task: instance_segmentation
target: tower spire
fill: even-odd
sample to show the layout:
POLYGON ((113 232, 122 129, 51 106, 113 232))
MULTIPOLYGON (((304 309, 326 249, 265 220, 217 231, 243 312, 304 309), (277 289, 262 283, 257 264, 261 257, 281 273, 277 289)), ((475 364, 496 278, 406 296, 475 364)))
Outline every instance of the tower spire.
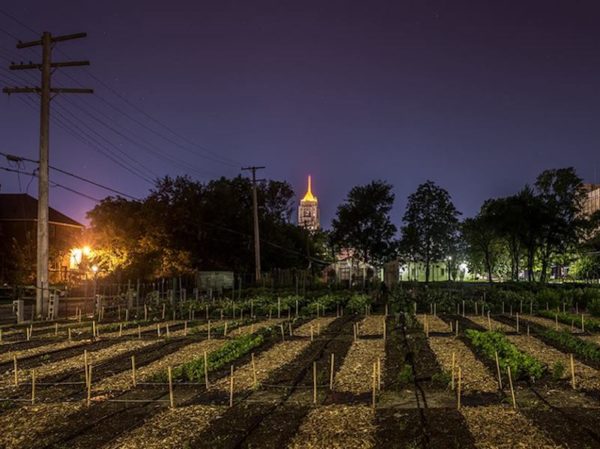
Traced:
POLYGON ((308 188, 306 193, 302 200, 303 201, 317 201, 317 198, 313 195, 312 190, 312 180, 311 175, 308 175, 308 188))

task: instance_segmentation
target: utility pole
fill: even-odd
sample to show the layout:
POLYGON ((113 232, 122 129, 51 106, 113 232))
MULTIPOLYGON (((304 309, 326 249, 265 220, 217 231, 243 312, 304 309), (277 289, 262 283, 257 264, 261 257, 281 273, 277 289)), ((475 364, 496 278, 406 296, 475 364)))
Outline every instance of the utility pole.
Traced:
POLYGON ((259 225, 258 216, 257 191, 257 182, 261 180, 256 180, 256 171, 267 168, 264 166, 253 166, 249 167, 242 167, 242 171, 252 171, 253 197, 253 204, 254 226, 254 239, 255 261, 255 278, 256 282, 260 281, 261 277, 261 268, 260 245, 259 225))
POLYGON ((13 70, 41 70, 41 87, 22 87, 4 88, 3 92, 8 94, 19 93, 35 93, 40 95, 40 129, 39 152, 37 232, 36 298, 36 317, 41 318, 48 309, 49 291, 49 276, 48 269, 49 247, 49 139, 50 117, 50 102, 53 94, 66 93, 93 93, 93 89, 63 88, 52 88, 51 83, 52 69, 62 67, 85 66, 89 65, 89 61, 52 62, 51 54, 54 43, 86 37, 86 33, 80 33, 53 37, 50 32, 43 32, 41 40, 23 43, 19 41, 15 48, 20 49, 37 46, 42 46, 42 64, 11 64, 9 68, 13 70))

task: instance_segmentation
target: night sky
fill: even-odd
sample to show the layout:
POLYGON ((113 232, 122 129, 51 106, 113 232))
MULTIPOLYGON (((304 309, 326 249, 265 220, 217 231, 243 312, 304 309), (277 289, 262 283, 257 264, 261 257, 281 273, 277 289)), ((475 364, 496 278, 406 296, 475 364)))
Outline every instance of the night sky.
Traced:
MULTIPOLYGON (((243 164, 266 165, 265 177, 290 181, 300 197, 304 192, 307 174, 312 174, 315 194, 319 197, 323 224, 328 227, 337 207, 352 186, 380 178, 394 184, 396 197, 393 221, 400 223, 407 196, 428 178, 450 191, 457 208, 467 216, 474 214, 486 198, 514 193, 544 169, 574 165, 586 182, 600 180, 600 165, 597 158, 600 135, 600 9, 598 2, 459 1, 242 1, 122 0, 121 1, 22 1, 1 4, 0 9, 21 21, 22 25, 0 12, 0 84, 14 86, 6 77, 26 79, 19 84, 33 85, 32 74, 7 71, 8 60, 39 61, 39 50, 16 50, 13 35, 25 41, 40 38, 32 30, 64 34, 86 31, 88 38, 59 44, 54 60, 90 59, 91 67, 59 69, 54 85, 95 88, 96 94, 55 98, 52 105, 63 125, 85 142, 52 124, 50 163, 136 196, 144 196, 151 185, 97 152, 109 149, 145 176, 185 174, 204 181, 221 175, 235 176, 243 164)), ((39 120, 35 97, 3 95, 0 101, 0 150, 37 159, 39 120)), ((81 221, 94 202, 55 187, 51 191, 51 205, 81 221)), ((27 191, 38 195, 35 181, 0 171, 1 192, 27 191)), ((106 192, 54 173, 53 180, 100 199, 106 192)))

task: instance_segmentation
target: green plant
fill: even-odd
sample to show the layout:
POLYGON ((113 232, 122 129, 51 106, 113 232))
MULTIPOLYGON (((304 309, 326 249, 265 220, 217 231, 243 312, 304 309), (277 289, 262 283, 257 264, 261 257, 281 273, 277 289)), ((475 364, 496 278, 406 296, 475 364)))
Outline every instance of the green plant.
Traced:
POLYGON ((412 366, 409 364, 404 364, 398 375, 398 380, 401 385, 405 385, 412 384, 414 381, 412 366))
POLYGON ((557 331, 550 329, 544 331, 542 335, 548 340, 567 351, 572 352, 589 361, 600 362, 600 346, 590 341, 583 340, 565 331, 557 331))
POLYGON ((552 376, 553 380, 558 381, 562 379, 564 375, 566 369, 565 364, 560 361, 556 361, 558 362, 555 362, 552 368, 552 376))
POLYGON ((439 385, 442 387, 447 387, 451 382, 451 375, 449 372, 445 371, 440 371, 442 372, 436 372, 432 377, 432 382, 437 385, 439 385))
POLYGON ((533 380, 541 378, 546 370, 546 366, 533 357, 521 352, 502 334, 498 332, 484 332, 471 329, 467 329, 466 335, 475 347, 491 360, 495 360, 496 352, 498 355, 499 363, 502 370, 505 371, 509 366, 515 379, 525 377, 533 380))

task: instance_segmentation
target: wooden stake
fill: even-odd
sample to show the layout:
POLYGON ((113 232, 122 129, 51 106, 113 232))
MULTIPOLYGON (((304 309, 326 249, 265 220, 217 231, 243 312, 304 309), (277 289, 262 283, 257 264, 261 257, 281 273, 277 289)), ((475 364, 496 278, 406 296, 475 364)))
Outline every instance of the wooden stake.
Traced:
POLYGON ((161 335, 161 330, 160 323, 157 323, 157 336, 160 337, 161 335))
POLYGON ((211 338, 211 322, 209 319, 208 324, 208 340, 212 339, 211 338))
POLYGON ((462 380, 462 371, 460 365, 458 368, 457 393, 457 409, 459 409, 460 411, 461 405, 461 400, 462 380))
POLYGON ((285 341, 285 337, 284 328, 283 324, 280 325, 281 333, 282 341, 285 341))
POLYGON ((487 313, 488 329, 490 331, 492 330, 490 314, 489 310, 487 313))
POLYGON ((186 321, 188 320, 184 321, 184 336, 187 336, 188 334, 188 321, 186 321))
POLYGON ((330 360, 330 390, 333 391, 334 377, 334 360, 335 356, 334 353, 331 353, 330 360))
POLYGON ((460 321, 456 320, 455 332, 455 336, 458 337, 459 335, 459 322, 460 321))
POLYGON ((519 333, 519 314, 517 311, 516 316, 516 332, 519 333))
POLYGON ((499 388, 501 390, 503 390, 502 380, 501 377, 501 372, 500 370, 498 353, 499 352, 495 351, 495 358, 497 369, 498 378, 499 388))
POLYGON ((204 351, 204 368, 205 382, 205 386, 208 391, 209 388, 208 369, 208 362, 207 351, 204 351))
POLYGON ((13 355, 14 383, 17 388, 19 385, 18 371, 18 367, 17 356, 15 355, 13 355))
POLYGON ((225 322, 224 327, 224 336, 228 335, 227 334, 228 322, 225 322))
POLYGON ((84 350, 84 368, 86 387, 89 383, 88 366, 88 354, 87 350, 84 350))
POLYGON ((117 336, 122 337, 123 328, 123 324, 121 322, 119 325, 119 335, 117 336))
POLYGON ((168 375, 169 393, 170 408, 175 408, 172 378, 172 369, 170 365, 168 368, 168 375))
POLYGON ((142 336, 141 331, 141 327, 142 326, 138 325, 138 337, 140 340, 142 336))
POLYGON ((253 378, 254 388, 258 387, 257 386, 257 376, 255 362, 255 355, 253 352, 251 355, 252 368, 253 374, 253 378))
POLYGON ((233 402, 234 382, 234 365, 231 365, 230 380, 230 391, 229 406, 231 407, 233 406, 233 402))
POLYGON ((131 358, 132 377, 132 381, 133 387, 136 387, 137 386, 136 367, 135 359, 135 355, 132 355, 131 358))
MULTIPOLYGON (((55 331, 54 335, 57 336, 58 336, 58 323, 55 323, 55 331)), ((1 340, 1 334, 0 336, 0 342, 1 340)))
POLYGON ((314 335, 313 326, 311 323, 310 328, 310 337, 311 343, 314 339, 314 335))
POLYGON ((571 370, 572 384, 572 388, 575 389, 576 389, 576 385, 575 370, 573 354, 570 354, 570 364, 571 370))
POLYGON ((163 304, 162 307, 162 320, 164 321, 166 317, 166 304, 163 304))
POLYGON ((68 329, 68 341, 71 342, 72 340, 72 332, 70 326, 68 329))
POLYGON ((517 407, 516 400, 512 380, 511 369, 509 365, 507 368, 509 383, 511 394, 513 406, 514 409, 518 408, 517 407))
POLYGON ((379 392, 381 389, 381 361, 380 357, 378 357, 376 367, 377 365, 377 388, 379 392))
POLYGON ((382 336, 384 341, 386 341, 386 333, 387 335, 386 328, 386 320, 384 317, 383 322, 383 331, 382 336))
POLYGON ((166 327, 166 337, 169 338, 170 338, 170 332, 169 325, 167 322, 166 327))
POLYGON ((317 336, 320 336, 320 322, 318 322, 317 325, 317 336))
POLYGON ((147 321, 148 319, 148 309, 146 303, 144 306, 144 321, 147 321))
POLYGON ((36 373, 35 369, 32 369, 31 372, 31 383, 32 387, 31 392, 31 403, 34 404, 35 404, 36 396, 36 373))
POLYGON ((317 366, 316 361, 313 361, 313 404, 317 404, 317 366))
POLYGON ((451 372, 451 389, 454 390, 455 386, 455 374, 456 356, 455 351, 452 352, 451 372))
POLYGON ((376 405, 376 397, 377 383, 376 385, 377 379, 377 363, 375 362, 373 363, 372 382, 372 408, 375 409, 376 405))
POLYGON ((87 370, 88 376, 87 390, 87 394, 86 403, 88 407, 91 405, 91 400, 92 380, 92 365, 89 365, 87 370))
POLYGON ((96 322, 97 321, 93 320, 92 325, 92 335, 94 339, 96 336, 97 331, 96 326, 96 322))

